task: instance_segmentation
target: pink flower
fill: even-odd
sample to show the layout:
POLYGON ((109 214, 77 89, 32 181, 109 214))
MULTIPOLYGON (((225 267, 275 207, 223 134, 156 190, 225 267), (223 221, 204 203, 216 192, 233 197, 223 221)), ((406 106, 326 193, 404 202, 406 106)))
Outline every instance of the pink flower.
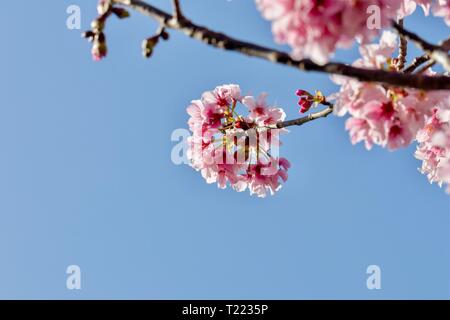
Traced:
POLYGON ((365 143, 366 149, 370 150, 374 144, 371 135, 369 134, 370 130, 369 124, 366 120, 358 118, 350 117, 346 122, 345 128, 349 131, 351 139, 352 144, 356 144, 362 141, 366 142, 365 143))
POLYGON ((397 50, 398 38, 396 34, 390 31, 385 31, 380 38, 379 43, 369 44, 360 46, 359 50, 361 58, 355 61, 353 65, 364 68, 375 69, 379 69, 388 68, 389 66, 388 60, 393 54, 397 50))
POLYGON ((274 158, 270 163, 266 164, 262 164, 250 165, 247 170, 248 187, 250 191, 250 194, 255 194, 259 197, 265 197, 268 191, 272 195, 281 188, 280 179, 286 182, 288 177, 287 172, 291 164, 284 158, 280 158, 278 166, 274 163, 278 162, 274 158))
POLYGON ((287 180, 287 171, 290 165, 286 159, 278 157, 272 149, 280 144, 278 136, 283 130, 267 128, 285 119, 285 114, 282 109, 276 107, 268 106, 265 101, 266 94, 260 95, 258 100, 251 96, 241 97, 239 85, 223 85, 203 94, 201 100, 193 100, 186 110, 190 116, 188 123, 192 135, 188 140, 189 145, 188 158, 192 167, 201 173, 207 183, 217 183, 218 187, 224 189, 228 184, 235 190, 241 192, 248 188, 251 193, 263 198, 268 193, 272 194, 281 188, 281 183, 287 180), (246 106, 249 112, 247 116, 238 115, 238 103, 246 106))
POLYGON ((369 17, 368 6, 375 5, 381 9, 381 27, 389 26, 390 20, 397 17, 397 12, 403 0, 361 0, 357 1, 341 0, 325 0, 321 1, 313 0, 256 0, 256 4, 264 17, 272 22, 272 29, 276 41, 282 44, 289 44, 292 48, 294 58, 310 58, 319 63, 326 63, 337 47, 350 48, 356 38, 364 44, 378 34, 378 29, 366 26, 369 17))
POLYGON ((299 113, 304 113, 306 112, 313 106, 314 102, 314 98, 311 94, 304 90, 299 90, 301 89, 297 90, 296 94, 299 98, 298 104, 300 107, 299 113))
POLYGON ((426 117, 431 114, 432 109, 422 108, 426 101, 422 100, 422 92, 410 89, 399 92, 390 89, 385 91, 385 95, 381 99, 363 101, 357 100, 357 108, 350 106, 348 111, 354 117, 351 119, 359 119, 359 121, 354 120, 347 124, 347 130, 349 130, 353 143, 365 140, 368 150, 374 144, 393 150, 403 147, 407 147, 414 139, 419 129, 423 127, 426 117))
POLYGON ((285 113, 281 108, 273 107, 268 106, 265 101, 267 94, 263 93, 256 99, 252 96, 247 96, 242 99, 242 104, 248 108, 249 114, 246 118, 248 122, 251 122, 261 126, 267 126, 275 124, 280 121, 283 121, 285 117, 285 113))
MULTIPOLYGON (((448 91, 425 92, 413 89, 402 89, 386 87, 377 84, 363 83, 348 78, 333 76, 332 80, 341 86, 340 92, 328 97, 335 100, 335 114, 342 116, 349 112, 351 117, 346 124, 346 128, 349 132, 353 144, 364 141, 367 149, 371 149, 374 144, 393 150, 408 146, 415 138, 419 130, 424 126, 426 119, 432 115, 433 108, 443 103, 450 95, 448 91)), ((391 32, 384 32, 379 43, 361 46, 360 51, 362 57, 356 61, 353 65, 371 69, 388 69, 393 67, 390 56, 394 53, 398 38, 391 32)))
POLYGON ((252 96, 247 96, 242 99, 242 101, 243 105, 247 107, 249 112, 249 114, 247 118, 251 121, 260 123, 266 119, 267 117, 267 105, 265 100, 267 95, 263 93, 256 99, 252 96))
MULTIPOLYGON (((222 111, 225 107, 241 100, 240 89, 238 85, 231 84, 229 85, 224 85, 216 87, 213 91, 209 91, 205 92, 202 96, 202 103, 206 106, 214 106, 212 107, 218 106, 222 111)), ((217 113, 221 112, 219 110, 217 113)))
POLYGON ((418 146, 415 155, 417 159, 422 160, 422 165, 420 169, 420 172, 427 175, 430 183, 438 183, 439 185, 448 184, 448 189, 447 190, 450 194, 450 103, 447 104, 448 109, 436 108, 424 127, 424 128, 419 131, 417 135, 418 146))

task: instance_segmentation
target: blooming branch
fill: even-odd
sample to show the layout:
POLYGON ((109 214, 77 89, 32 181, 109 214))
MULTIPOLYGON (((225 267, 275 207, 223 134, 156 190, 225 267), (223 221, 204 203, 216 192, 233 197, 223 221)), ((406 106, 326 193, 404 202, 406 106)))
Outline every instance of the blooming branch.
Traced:
POLYGON ((404 27, 404 18, 412 13, 420 5, 426 15, 441 16, 450 27, 450 3, 446 0, 360 0, 356 2, 344 0, 325 1, 307 0, 256 0, 257 7, 265 18, 271 21, 275 40, 280 44, 287 44, 293 50, 289 53, 238 39, 197 24, 186 18, 181 9, 180 0, 172 0, 173 13, 167 13, 141 0, 100 0, 97 8, 99 15, 92 23, 92 29, 84 35, 93 42, 92 54, 95 60, 103 58, 107 52, 104 30, 106 20, 113 14, 120 18, 128 17, 128 7, 156 20, 160 24, 156 34, 143 41, 144 57, 149 57, 160 39, 167 40, 169 36, 166 29, 179 31, 210 46, 306 71, 320 72, 332 75, 331 79, 340 86, 339 92, 326 97, 318 90, 313 94, 301 89, 297 90, 299 113, 306 113, 319 105, 326 106, 321 110, 296 119, 285 120, 286 113, 280 107, 267 105, 264 93, 258 97, 242 96, 238 85, 223 85, 203 93, 200 100, 193 100, 187 110, 190 117, 188 122, 192 135, 188 138, 189 148, 187 155, 191 166, 199 172, 208 183, 217 183, 220 188, 231 187, 237 191, 247 190, 260 197, 275 193, 288 178, 289 162, 278 154, 280 133, 287 133, 286 127, 302 125, 334 113, 339 116, 349 115, 345 127, 349 132, 353 144, 363 142, 368 150, 376 145, 393 151, 419 141, 416 157, 423 161, 421 172, 427 174, 430 181, 450 185, 450 38, 438 44, 432 44, 404 27), (358 38, 361 57, 350 65, 328 61, 338 48, 350 48, 358 38), (424 51, 406 67, 408 40, 424 51), (379 10, 379 20, 370 22, 370 8, 376 6, 379 10), (430 68, 438 62, 447 72, 441 75, 430 68), (381 35, 380 29, 393 28, 397 33, 385 30, 381 35), (247 108, 248 113, 240 113, 239 106, 247 108), (371 41, 380 34, 378 44, 371 41))
POLYGON ((302 59, 298 60, 291 57, 288 53, 233 38, 225 34, 217 32, 189 21, 188 19, 177 19, 172 15, 157 8, 141 0, 113 0, 113 3, 123 5, 132 8, 141 13, 157 20, 159 23, 167 28, 180 31, 192 38, 198 40, 215 47, 230 51, 238 52, 249 56, 261 58, 276 63, 292 67, 306 71, 312 71, 345 76, 365 82, 377 82, 402 87, 419 88, 425 90, 446 90, 450 89, 450 77, 442 75, 431 76, 425 75, 414 75, 405 73, 393 72, 382 70, 373 70, 355 67, 340 63, 328 63, 320 65, 309 59, 302 59))

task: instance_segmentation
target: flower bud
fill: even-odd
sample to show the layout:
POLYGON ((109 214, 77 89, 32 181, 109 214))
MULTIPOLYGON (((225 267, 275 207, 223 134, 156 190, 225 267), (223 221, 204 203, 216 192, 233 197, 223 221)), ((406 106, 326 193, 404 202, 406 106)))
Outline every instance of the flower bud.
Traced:
POLYGON ((94 36, 95 36, 94 32, 93 32, 89 30, 89 31, 84 32, 82 33, 82 37, 87 39, 88 41, 92 42, 94 40, 94 36))
POLYGON ((152 54, 155 46, 158 42, 158 36, 154 36, 147 39, 145 39, 142 43, 142 51, 143 55, 145 58, 149 58, 152 54))
POLYGON ((105 37, 103 33, 99 33, 101 34, 96 35, 94 39, 93 46, 91 52, 92 56, 95 61, 99 61, 107 55, 107 48, 106 41, 105 37))
POLYGON ((126 9, 122 8, 113 8, 112 11, 117 17, 121 19, 127 18, 131 15, 130 14, 126 9))
POLYGON ((298 105, 301 107, 299 111, 300 113, 304 113, 308 111, 311 107, 312 106, 314 101, 314 97, 308 92, 300 89, 296 91, 296 94, 299 98, 298 105))

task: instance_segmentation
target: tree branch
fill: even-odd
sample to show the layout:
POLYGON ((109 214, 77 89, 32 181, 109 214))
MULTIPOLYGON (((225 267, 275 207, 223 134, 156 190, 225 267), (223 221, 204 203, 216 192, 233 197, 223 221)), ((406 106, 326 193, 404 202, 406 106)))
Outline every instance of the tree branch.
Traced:
POLYGON ((427 54, 422 54, 424 55, 414 58, 414 59, 410 65, 406 68, 405 68, 403 72, 407 73, 411 73, 424 63, 430 60, 430 56, 427 54))
POLYGON ((261 58, 276 63, 292 67, 306 71, 313 71, 350 77, 365 82, 378 82, 401 87, 408 87, 417 88, 425 90, 450 90, 450 77, 440 75, 439 76, 414 75, 395 72, 390 72, 382 70, 372 70, 359 68, 339 63, 328 63, 324 65, 318 65, 309 59, 295 60, 287 53, 248 42, 242 41, 221 33, 216 32, 207 28, 196 24, 186 19, 177 20, 171 15, 149 4, 140 0, 113 0, 114 3, 123 5, 132 8, 145 15, 154 18, 161 24, 168 28, 180 31, 192 38, 203 42, 208 45, 230 51, 238 52, 249 56, 261 58))
POLYGON ((404 29, 402 25, 394 21, 393 22, 393 26, 399 35, 413 42, 421 49, 427 53, 434 60, 441 64, 446 69, 444 70, 450 71, 450 57, 448 53, 448 48, 445 46, 435 45, 428 42, 416 34, 405 29, 404 29))
MULTIPOLYGON (((396 63, 396 67, 398 71, 402 71, 404 69, 407 59, 406 61, 407 51, 407 45, 408 43, 406 38, 402 35, 400 35, 399 44, 399 52, 396 63)), ((401 19, 400 19, 398 23, 402 28, 405 20, 401 19)))
POLYGON ((436 64, 436 61, 432 60, 430 60, 427 64, 420 69, 415 72, 415 74, 419 74, 423 73, 432 67, 436 64))
POLYGON ((328 106, 327 108, 321 111, 314 113, 312 113, 306 116, 297 119, 289 120, 277 123, 275 127, 279 129, 291 126, 300 126, 311 121, 313 121, 317 119, 326 117, 333 112, 333 104, 330 103, 326 101, 325 101, 321 104, 328 106))
MULTIPOLYGON (((421 56, 414 58, 414 59, 410 65, 403 71, 406 73, 411 73, 413 72, 419 67, 426 62, 427 62, 432 59, 428 56, 430 55, 426 53, 421 56)), ((450 50, 450 38, 448 38, 444 40, 438 44, 445 50, 450 50)))
POLYGON ((182 9, 181 11, 180 1, 178 0, 172 0, 173 6, 173 14, 176 20, 179 20, 183 18, 182 9))

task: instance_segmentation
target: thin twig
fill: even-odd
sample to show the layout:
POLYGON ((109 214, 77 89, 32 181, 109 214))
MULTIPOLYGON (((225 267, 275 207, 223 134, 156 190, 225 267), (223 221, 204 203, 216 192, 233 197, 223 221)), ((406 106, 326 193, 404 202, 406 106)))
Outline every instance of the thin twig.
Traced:
POLYGON ((436 64, 436 61, 432 60, 430 60, 426 65, 421 68, 422 69, 417 70, 415 74, 421 74, 425 72, 427 70, 432 67, 436 64))
POLYGON ((430 60, 430 56, 427 54, 423 54, 422 56, 416 57, 408 67, 403 70, 404 73, 411 73, 424 63, 430 60))
POLYGON ((326 102, 322 102, 322 104, 328 106, 327 108, 315 113, 312 113, 306 116, 297 119, 289 120, 277 123, 276 128, 280 129, 283 128, 291 126, 300 126, 311 121, 313 121, 317 119, 326 117, 333 112, 333 104, 330 103, 325 101, 326 102))
POLYGON ((181 8, 180 1, 178 0, 172 0, 173 6, 173 14, 176 20, 180 20, 184 17, 183 16, 181 8))
POLYGON ((416 34, 405 29, 398 23, 393 21, 393 27, 400 35, 413 42, 421 49, 428 53, 431 58, 439 63, 443 66, 445 70, 450 71, 450 57, 448 53, 448 48, 444 46, 440 45, 435 45, 430 43, 422 38, 416 34))
MULTIPOLYGON (((425 54, 415 58, 414 59, 410 65, 406 68, 405 68, 403 72, 407 73, 411 73, 413 72, 420 66, 431 59, 429 55, 430 54, 425 53, 425 54)), ((443 50, 450 50, 450 38, 446 38, 448 39, 443 40, 439 45, 445 49, 443 50)))
MULTIPOLYGON (((399 54, 398 54, 396 67, 398 71, 402 71, 404 69, 407 59, 406 61, 407 51, 407 45, 408 43, 406 38, 402 35, 400 35, 399 40, 399 54)), ((402 28, 404 24, 404 20, 400 19, 398 23, 402 28)))
POLYGON ((155 19, 161 24, 169 28, 180 31, 192 38, 203 42, 208 45, 254 57, 258 57, 269 61, 306 71, 313 71, 350 77, 363 82, 377 82, 402 87, 411 87, 426 90, 450 90, 450 77, 441 75, 437 76, 414 75, 380 70, 373 70, 360 68, 351 66, 341 63, 328 63, 324 65, 320 65, 315 63, 309 59, 295 60, 287 53, 248 42, 236 39, 222 33, 219 33, 202 26, 196 24, 186 19, 176 21, 173 16, 141 0, 113 0, 115 4, 120 4, 132 8, 141 13, 155 19))

